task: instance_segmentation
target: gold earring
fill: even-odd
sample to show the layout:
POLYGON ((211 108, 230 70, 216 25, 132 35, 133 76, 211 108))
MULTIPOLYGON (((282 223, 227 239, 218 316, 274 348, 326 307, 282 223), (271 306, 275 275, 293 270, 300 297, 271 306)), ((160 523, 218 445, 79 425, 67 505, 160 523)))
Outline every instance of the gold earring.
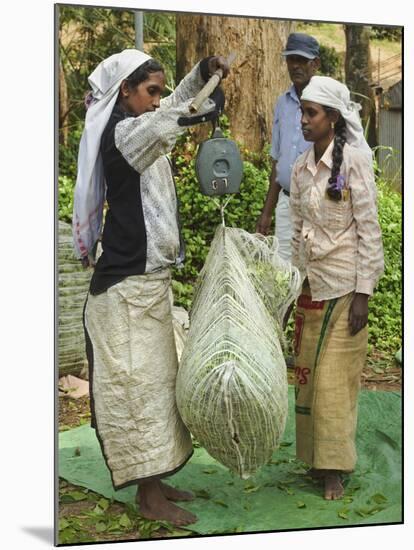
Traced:
POLYGON ((334 129, 335 127, 335 123, 333 122, 331 122, 331 128, 334 129))

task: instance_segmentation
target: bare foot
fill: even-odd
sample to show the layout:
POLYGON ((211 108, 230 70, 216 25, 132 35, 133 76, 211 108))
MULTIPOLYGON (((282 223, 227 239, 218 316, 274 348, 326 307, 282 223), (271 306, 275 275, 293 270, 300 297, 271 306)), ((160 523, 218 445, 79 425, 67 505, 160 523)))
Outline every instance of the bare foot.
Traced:
POLYGON ((324 475, 324 490, 325 488, 324 498, 327 500, 337 500, 342 498, 344 494, 344 489, 341 482, 341 478, 339 474, 334 471, 329 472, 324 475))
POLYGON ((188 491, 181 490, 173 487, 165 483, 160 481, 160 486, 163 493, 166 498, 172 501, 189 501, 194 500, 195 496, 192 492, 188 491))
POLYGON ((149 482, 140 484, 138 490, 136 499, 139 507, 139 511, 142 516, 148 519, 155 520, 164 520, 169 522, 176 526, 184 526, 196 522, 198 518, 193 514, 183 509, 168 501, 162 490, 159 480, 154 480, 149 482))

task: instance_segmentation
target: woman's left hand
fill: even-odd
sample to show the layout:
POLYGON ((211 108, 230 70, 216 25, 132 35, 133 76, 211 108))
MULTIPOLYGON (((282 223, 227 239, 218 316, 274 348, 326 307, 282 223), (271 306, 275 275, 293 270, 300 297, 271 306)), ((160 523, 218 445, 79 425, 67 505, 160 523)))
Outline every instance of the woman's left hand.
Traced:
POLYGON ((219 70, 217 69, 222 69, 223 73, 223 77, 221 78, 225 78, 228 76, 230 69, 229 64, 228 64, 226 59, 222 56, 214 56, 209 59, 208 64, 209 72, 211 76, 215 71, 219 70))
POLYGON ((368 301, 369 295, 360 293, 355 293, 350 307, 349 314, 349 325, 351 337, 355 335, 368 324, 368 301))

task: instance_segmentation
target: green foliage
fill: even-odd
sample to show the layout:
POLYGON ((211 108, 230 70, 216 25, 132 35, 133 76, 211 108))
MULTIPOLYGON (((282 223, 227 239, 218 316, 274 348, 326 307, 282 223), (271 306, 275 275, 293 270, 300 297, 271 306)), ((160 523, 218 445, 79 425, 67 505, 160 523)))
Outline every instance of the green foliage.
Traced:
POLYGON ((378 195, 379 217, 383 237, 385 270, 369 306, 369 342, 376 350, 385 352, 391 356, 401 347, 402 325, 402 206, 401 195, 391 189, 388 183, 378 178, 378 195))
POLYGON ((340 72, 341 62, 340 57, 335 48, 330 47, 320 44, 320 58, 321 62, 320 73, 325 76, 330 76, 334 78, 340 78, 341 76, 340 72))
MULTIPOLYGON (((180 203, 180 212, 183 236, 186 247, 186 260, 183 268, 174 270, 175 288, 179 293, 175 296, 177 304, 188 308, 192 295, 192 287, 203 265, 217 226, 221 223, 221 216, 217 203, 211 198, 201 194, 195 173, 194 163, 196 149, 190 135, 181 140, 173 155, 173 163, 176 169, 176 176, 177 192, 180 203)), ((254 232, 256 223, 261 211, 268 185, 268 169, 259 168, 250 160, 244 160, 244 173, 240 193, 232 196, 225 212, 225 223, 229 226, 240 227, 250 232, 254 232)), ((257 162, 264 163, 256 157, 257 162)))
POLYGON ((73 198, 74 180, 66 176, 58 176, 58 219, 67 223, 71 223, 72 219, 73 205, 73 198))
POLYGON ((67 144, 59 144, 59 165, 58 188, 58 219, 71 224, 72 219, 73 205, 73 195, 77 171, 77 157, 78 149, 83 127, 83 123, 77 122, 69 133, 67 144))
POLYGON ((400 41, 402 38, 402 27, 381 26, 377 26, 373 25, 375 26, 371 26, 371 37, 377 39, 381 40, 400 41))
MULTIPOLYGON (((62 5, 59 9, 59 50, 61 65, 67 88, 68 98, 67 111, 64 122, 69 130, 66 144, 59 144, 59 176, 58 199, 59 219, 71 223, 73 204, 73 191, 76 179, 78 147, 83 128, 85 115, 84 98, 90 87, 87 80, 88 76, 101 60, 126 48, 134 48, 135 42, 134 11, 62 5)), ((166 78, 166 95, 175 87, 175 15, 159 12, 144 12, 144 41, 146 50, 164 66, 166 78)))
POLYGON ((86 79, 100 61, 112 54, 127 48, 134 47, 134 17, 132 11, 107 9, 90 7, 66 6, 60 6, 59 13, 60 32, 59 51, 66 82, 68 88, 69 106, 68 120, 70 127, 78 121, 84 119, 84 98, 90 87, 86 79))
POLYGON ((68 139, 66 144, 59 144, 59 176, 68 178, 73 181, 72 186, 76 180, 77 168, 77 157, 79 145, 83 128, 83 122, 78 121, 72 128, 68 135, 68 139))
POLYGON ((164 66, 166 81, 166 86, 171 92, 175 87, 176 59, 176 34, 175 15, 167 13, 157 12, 144 12, 144 41, 146 46, 152 57, 158 60, 164 66))

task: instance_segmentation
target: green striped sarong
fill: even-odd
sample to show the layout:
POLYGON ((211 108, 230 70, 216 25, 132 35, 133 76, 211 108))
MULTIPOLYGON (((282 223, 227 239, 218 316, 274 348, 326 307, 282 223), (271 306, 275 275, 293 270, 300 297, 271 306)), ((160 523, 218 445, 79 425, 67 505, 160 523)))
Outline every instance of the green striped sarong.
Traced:
POLYGON ((353 337, 349 333, 348 319, 353 293, 335 299, 323 301, 312 301, 309 285, 304 285, 297 304, 295 324, 295 376, 296 448, 297 458, 317 469, 333 469, 345 471, 353 471, 356 461, 355 435, 357 416, 357 402, 361 373, 366 357, 368 331, 366 327, 353 337))

